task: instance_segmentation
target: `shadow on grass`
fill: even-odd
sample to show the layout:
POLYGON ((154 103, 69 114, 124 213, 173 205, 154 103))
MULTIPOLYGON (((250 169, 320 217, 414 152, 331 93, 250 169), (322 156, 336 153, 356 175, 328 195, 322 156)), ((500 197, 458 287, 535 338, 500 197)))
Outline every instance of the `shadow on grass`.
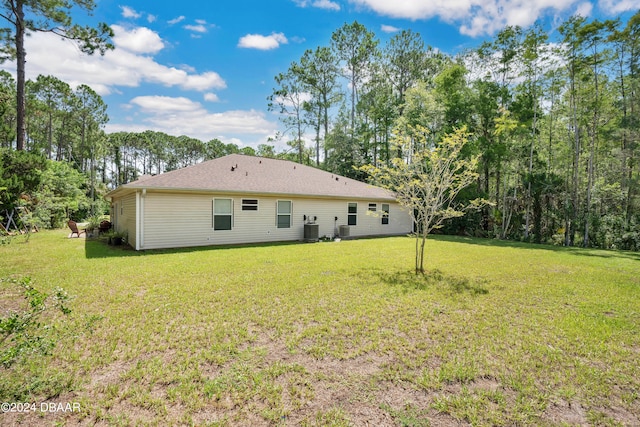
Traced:
POLYGON ((485 279, 473 281, 468 278, 447 275, 439 270, 434 270, 421 274, 416 274, 413 272, 396 272, 392 273, 382 272, 378 273, 381 280, 389 285, 402 287, 407 292, 413 290, 424 290, 432 288, 439 288, 451 294, 460 294, 467 293, 473 295, 482 295, 490 293, 486 287, 489 282, 485 279))
POLYGON ((129 257, 150 256, 162 254, 174 254, 212 251, 229 250, 245 248, 262 247, 282 246, 306 244, 307 243, 297 241, 260 243, 237 245, 218 245, 194 247, 144 250, 137 251, 127 244, 116 246, 107 244, 106 239, 96 238, 91 238, 85 240, 85 254, 86 258, 108 258, 129 257))
POLYGON ((631 251, 613 250, 594 248, 569 247, 544 244, 539 244, 484 238, 477 238, 461 236, 443 235, 430 235, 429 239, 440 241, 463 243, 483 246, 516 248, 520 249, 543 250, 565 253, 578 256, 605 258, 625 258, 633 260, 640 261, 640 253, 631 251))

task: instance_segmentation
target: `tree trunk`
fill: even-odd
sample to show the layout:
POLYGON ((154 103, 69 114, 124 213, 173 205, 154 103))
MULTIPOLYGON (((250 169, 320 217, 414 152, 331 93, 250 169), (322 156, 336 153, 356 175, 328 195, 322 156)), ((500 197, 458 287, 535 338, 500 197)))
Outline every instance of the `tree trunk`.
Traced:
POLYGON ((24 21, 23 0, 18 0, 15 2, 16 26, 16 32, 15 39, 17 66, 16 107, 16 150, 24 150, 25 138, 25 80, 26 53, 24 45, 25 31, 24 21))
POLYGON ((424 233, 416 234, 416 267, 415 274, 424 274, 425 270, 424 269, 424 250, 427 237, 424 233))

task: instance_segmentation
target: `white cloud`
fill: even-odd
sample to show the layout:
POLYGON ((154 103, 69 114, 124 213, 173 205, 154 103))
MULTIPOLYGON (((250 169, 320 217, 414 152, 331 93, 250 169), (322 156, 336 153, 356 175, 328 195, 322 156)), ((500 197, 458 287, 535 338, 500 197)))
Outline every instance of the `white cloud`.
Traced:
POLYGON ((150 23, 152 23, 156 21, 157 20, 157 16, 149 14, 147 16, 147 21, 150 23))
MULTIPOLYGON (((449 23, 460 23, 460 33, 475 37, 486 34, 492 34, 508 25, 519 25, 525 27, 531 25, 545 12, 561 12, 569 10, 577 4, 579 0, 396 0, 392 1, 384 0, 348 0, 353 4, 370 9, 381 15, 396 18, 416 20, 437 17, 449 23)), ((633 2, 637 5, 638 0, 599 0, 603 2, 619 2, 618 4, 633 2)))
POLYGON ((132 18, 136 19, 142 16, 142 15, 130 7, 126 6, 120 6, 120 7, 122 11, 122 16, 125 18, 132 18))
POLYGON ((222 89, 226 87, 226 84, 219 74, 214 72, 206 72, 202 74, 185 75, 184 82, 179 85, 184 89, 188 89, 193 90, 202 91, 214 88, 218 89, 222 89))
POLYGON ((159 35, 155 32, 145 27, 138 27, 130 30, 118 25, 111 25, 114 32, 113 42, 116 46, 134 53, 156 53, 164 48, 164 44, 159 35))
POLYGON ((640 1, 636 0, 599 0, 598 4, 599 8, 609 15, 613 15, 623 13, 623 12, 636 10, 640 8, 640 1))
POLYGON ((174 25, 181 22, 185 19, 186 19, 185 16, 180 16, 168 21, 168 24, 173 25, 174 25))
POLYGON ((219 97, 214 93, 205 93, 204 96, 204 100, 209 102, 213 102, 215 103, 220 101, 219 97))
POLYGON ((178 112, 190 112, 201 110, 201 105, 185 97, 150 96, 139 96, 132 99, 130 103, 141 108, 145 113, 160 114, 170 114, 178 112))
MULTIPOLYGON (((296 102, 301 105, 303 102, 307 102, 311 101, 312 97, 311 93, 307 92, 299 92, 297 98, 296 102)), ((288 107, 293 107, 294 103, 292 99, 290 98, 284 98, 280 96, 276 97, 275 102, 279 104, 282 104, 288 107)))
POLYGON ((593 5, 590 3, 587 2, 580 4, 577 6, 575 14, 587 18, 591 15, 593 9, 593 5))
MULTIPOLYGON (((132 34, 139 34, 140 31, 129 30, 121 39, 114 38, 117 48, 113 51, 107 51, 104 56, 96 55, 89 56, 82 53, 74 43, 49 33, 35 33, 26 40, 30 60, 27 69, 27 78, 34 80, 39 74, 55 76, 73 86, 86 83, 101 95, 107 95, 116 91, 118 87, 136 87, 144 83, 160 84, 169 87, 178 87, 186 90, 207 91, 226 88, 226 83, 219 74, 212 71, 197 74, 188 67, 179 68, 166 66, 155 61, 152 57, 136 51, 137 44, 132 40, 156 40, 145 36, 135 39, 132 34)), ((15 62, 5 62, 0 68, 11 72, 15 70, 15 62)), ((122 27, 113 26, 116 34, 124 35, 122 27)), ((153 50, 158 51, 158 45, 153 50)))
POLYGON ((386 33, 394 33, 400 31, 400 29, 396 27, 388 25, 382 24, 381 26, 381 30, 386 33))
POLYGON ((229 140, 234 134, 238 145, 243 145, 237 135, 254 135, 250 138, 259 136, 266 141, 267 136, 276 133, 277 124, 267 120, 264 113, 254 110, 237 110, 215 113, 207 111, 201 104, 184 97, 148 96, 140 96, 131 100, 127 107, 130 109, 130 114, 136 115, 136 123, 127 125, 117 124, 109 124, 105 127, 107 132, 152 130, 159 131, 172 135, 188 135, 204 141, 216 138, 229 140))
POLYGON ((328 0, 317 0, 310 4, 314 7, 329 10, 340 11, 340 6, 338 3, 328 0))
POLYGON ((269 50, 278 48, 282 44, 287 44, 288 40, 283 33, 275 33, 275 32, 268 36, 256 34, 249 34, 244 36, 239 39, 238 47, 245 48, 250 48, 262 50, 269 50))
POLYGON ((313 7, 327 10, 340 11, 341 9, 340 5, 337 2, 329 0, 315 0, 311 1, 307 0, 293 0, 299 7, 313 7))
POLYGON ((206 27, 207 26, 201 25, 203 24, 199 24, 197 25, 185 25, 184 28, 189 31, 200 33, 205 33, 208 31, 206 27))

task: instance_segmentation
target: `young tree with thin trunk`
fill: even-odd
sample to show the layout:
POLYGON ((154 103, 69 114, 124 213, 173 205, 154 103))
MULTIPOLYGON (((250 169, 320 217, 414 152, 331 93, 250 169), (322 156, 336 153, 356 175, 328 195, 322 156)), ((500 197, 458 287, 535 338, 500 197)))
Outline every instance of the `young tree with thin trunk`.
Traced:
MULTIPOLYGON (((329 111, 341 98, 338 81, 339 69, 337 64, 337 60, 330 48, 324 47, 318 47, 315 51, 307 50, 301 59, 299 68, 302 75, 302 82, 304 87, 310 93, 311 98, 304 106, 311 116, 311 122, 316 132, 316 165, 320 166, 320 130, 324 127, 324 139, 329 133, 329 111)), ((325 146, 323 159, 326 161, 327 151, 325 146)))
MULTIPOLYGON (((419 125, 397 129, 395 144, 397 149, 405 153, 409 161, 399 158, 393 158, 391 166, 374 167, 370 165, 360 168, 368 173, 376 184, 395 192, 397 200, 411 216, 416 226, 415 241, 415 274, 424 274, 424 257, 425 245, 428 235, 434 230, 442 227, 445 220, 464 216, 464 208, 457 203, 456 196, 477 179, 476 169, 478 161, 477 157, 466 159, 461 156, 461 152, 467 142, 469 136, 465 128, 458 129, 442 138, 435 146, 428 143, 426 136, 429 130, 419 125)), ((473 201, 472 206, 478 206, 481 201, 473 201)))
POLYGON ((358 92, 370 71, 369 69, 375 58, 379 55, 378 48, 378 43, 373 32, 370 31, 363 25, 355 21, 351 24, 345 24, 333 33, 331 43, 336 57, 344 64, 345 76, 348 79, 351 90, 351 112, 350 117, 351 121, 350 125, 351 137, 353 139, 356 126, 356 106, 358 102, 358 92))
POLYGON ((302 139, 306 125, 304 114, 305 103, 308 102, 308 93, 304 93, 303 69, 298 63, 293 62, 287 72, 278 74, 274 79, 277 85, 272 94, 267 99, 269 102, 268 107, 269 111, 273 111, 277 110, 281 115, 281 122, 287 126, 285 133, 291 133, 295 138, 294 144, 298 152, 298 163, 303 163, 304 141, 302 139))
POLYGON ((115 47, 108 40, 114 35, 111 29, 106 23, 99 23, 96 28, 74 24, 70 15, 72 8, 76 7, 91 14, 95 6, 95 0, 3 0, 0 4, 0 17, 4 19, 9 26, 4 28, 0 27, 0 62, 10 59, 16 59, 17 88, 16 101, 16 129, 16 150, 23 150, 25 139, 25 90, 26 80, 25 76, 26 58, 25 37, 34 32, 43 32, 52 33, 67 39, 78 42, 81 50, 87 54, 92 54, 97 50, 102 54, 115 47))

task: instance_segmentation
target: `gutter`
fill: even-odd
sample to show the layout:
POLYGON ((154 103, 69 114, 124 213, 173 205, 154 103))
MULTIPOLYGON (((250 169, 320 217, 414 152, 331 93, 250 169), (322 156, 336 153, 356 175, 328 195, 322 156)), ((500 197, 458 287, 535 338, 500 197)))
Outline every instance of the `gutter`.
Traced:
POLYGON ((126 194, 135 191, 137 192, 141 190, 146 194, 147 190, 155 192, 166 193, 210 194, 238 195, 276 197, 293 197, 302 198, 325 199, 357 200, 370 201, 385 201, 396 202, 395 194, 391 194, 387 197, 373 196, 375 197, 357 196, 327 195, 318 194, 296 193, 268 192, 245 191, 239 190, 222 190, 198 188, 162 187, 126 187, 126 184, 107 194, 105 197, 112 197, 126 194))

